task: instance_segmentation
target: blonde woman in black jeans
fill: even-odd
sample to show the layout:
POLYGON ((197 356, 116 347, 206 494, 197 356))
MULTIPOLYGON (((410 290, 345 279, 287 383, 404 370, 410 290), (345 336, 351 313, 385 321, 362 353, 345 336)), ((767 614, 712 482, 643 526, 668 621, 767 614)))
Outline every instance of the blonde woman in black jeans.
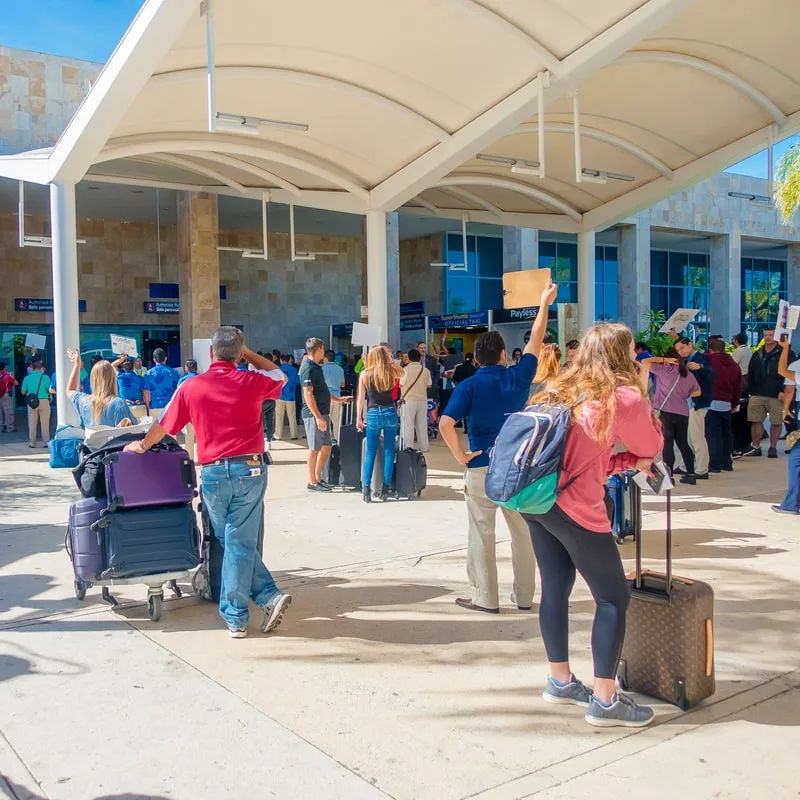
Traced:
POLYGON ((641 363, 648 365, 651 374, 655 376, 656 386, 652 405, 660 414, 664 440, 663 459, 672 474, 675 461, 674 447, 677 446, 684 460, 686 475, 682 476, 681 483, 696 485, 694 452, 688 441, 689 419, 689 399, 701 395, 701 390, 697 381, 687 368, 686 360, 681 357, 674 348, 670 348, 663 357, 654 357, 643 359, 641 363))

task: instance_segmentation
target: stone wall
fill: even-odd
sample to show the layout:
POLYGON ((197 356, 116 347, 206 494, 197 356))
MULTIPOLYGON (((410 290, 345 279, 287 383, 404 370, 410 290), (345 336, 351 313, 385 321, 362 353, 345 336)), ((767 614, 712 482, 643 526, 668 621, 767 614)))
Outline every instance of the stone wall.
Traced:
POLYGON ((746 237, 766 238, 778 241, 800 241, 800 218, 797 214, 790 225, 783 224, 775 205, 764 205, 746 199, 730 197, 729 192, 767 196, 769 192, 768 180, 729 173, 720 174, 672 196, 641 214, 655 228, 675 228, 684 230, 719 234, 737 232, 746 237))
POLYGON ((9 154, 54 144, 79 106, 89 87, 102 69, 100 64, 4 47, 0 47, 0 154, 9 154))
MULTIPOLYGON (((222 323, 242 325, 250 341, 258 347, 299 347, 309 334, 327 338, 329 325, 359 319, 361 300, 361 244, 358 238, 297 235, 297 250, 336 252, 335 256, 321 256, 315 261, 290 262, 288 234, 276 233, 269 236, 269 262, 245 258, 235 252, 220 252, 220 282, 227 287, 227 299, 221 302, 222 323)), ((151 282, 179 283, 176 227, 161 226, 162 271, 159 278, 155 224, 96 220, 79 220, 78 235, 87 242, 78 246, 79 276, 79 297, 87 302, 87 311, 80 316, 81 324, 120 324, 150 326, 179 325, 178 314, 144 314, 143 307, 151 282)), ((45 248, 18 248, 16 215, 0 213, 0 324, 52 324, 52 313, 15 312, 13 298, 52 298, 51 252, 45 248)), ((220 231, 221 246, 261 248, 260 231, 220 231)), ((30 234, 49 234, 46 217, 32 216, 25 221, 30 234)))
POLYGON ((430 263, 441 262, 443 258, 443 234, 436 234, 429 236, 400 240, 400 303, 423 300, 428 314, 434 315, 443 314, 443 267, 430 267, 430 263))
MULTIPOLYGON (((297 251, 336 252, 335 256, 320 256, 314 261, 291 261, 289 238, 287 234, 269 234, 269 260, 248 259, 235 252, 220 251, 220 281, 226 285, 228 298, 221 303, 222 323, 242 325, 249 340, 260 349, 277 347, 281 349, 301 347, 308 336, 319 336, 327 342, 330 325, 360 320, 361 292, 361 240, 353 237, 323 237, 298 234, 296 238, 297 251)), ((220 245, 261 249, 261 233, 256 231, 220 231, 220 245)))

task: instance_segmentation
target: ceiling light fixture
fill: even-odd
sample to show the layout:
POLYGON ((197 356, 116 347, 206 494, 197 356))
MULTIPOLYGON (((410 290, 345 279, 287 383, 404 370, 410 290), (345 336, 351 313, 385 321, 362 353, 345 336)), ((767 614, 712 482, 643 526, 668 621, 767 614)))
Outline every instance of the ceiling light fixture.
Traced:
POLYGON ((510 157, 498 156, 482 153, 476 155, 477 159, 510 166, 512 173, 519 174, 530 175, 541 178, 544 177, 542 166, 540 162, 522 159, 517 159, 510 157))
MULTIPOLYGON (((29 247, 52 248, 52 237, 41 235, 30 235, 25 233, 25 202, 24 181, 18 181, 18 245, 20 248, 29 247)), ((85 244, 87 240, 77 238, 76 243, 81 244, 85 244)))
POLYGON ((767 205, 771 204, 771 200, 769 196, 731 191, 727 193, 729 197, 748 200, 760 204, 767 205))
POLYGON ((217 112, 215 130, 220 130, 254 136, 258 136, 261 126, 275 127, 304 132, 308 131, 309 125, 302 123, 244 115, 230 114, 217 112))
POLYGON ((446 268, 452 272, 468 272, 467 241, 467 229, 468 213, 462 213, 461 217, 462 221, 462 237, 463 259, 463 263, 435 262, 430 263, 430 267, 441 267, 446 268))

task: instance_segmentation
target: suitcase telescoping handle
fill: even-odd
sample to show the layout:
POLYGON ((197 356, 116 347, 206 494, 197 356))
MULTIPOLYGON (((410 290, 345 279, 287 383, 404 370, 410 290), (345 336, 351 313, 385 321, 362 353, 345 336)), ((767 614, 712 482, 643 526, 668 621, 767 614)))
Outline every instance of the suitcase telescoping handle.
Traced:
MULTIPOLYGON (((671 596, 672 586, 672 541, 671 518, 671 490, 666 491, 666 544, 665 548, 666 566, 666 572, 665 589, 667 597, 671 596)), ((639 526, 639 534, 635 538, 635 589, 643 589, 642 562, 641 541, 642 539, 641 526, 639 526)), ((635 498, 634 505, 641 509, 640 498, 635 498)), ((640 492, 638 485, 634 491, 640 492)), ((641 513, 641 510, 635 513, 641 513)))

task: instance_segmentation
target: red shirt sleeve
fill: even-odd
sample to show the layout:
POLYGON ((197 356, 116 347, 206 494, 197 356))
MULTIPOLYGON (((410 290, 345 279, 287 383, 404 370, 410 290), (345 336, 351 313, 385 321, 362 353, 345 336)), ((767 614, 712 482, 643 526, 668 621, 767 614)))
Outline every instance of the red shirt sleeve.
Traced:
POLYGON ((160 421, 160 425, 171 435, 175 435, 183 429, 190 421, 186 393, 184 389, 188 382, 179 387, 173 395, 160 421))
POLYGON ((661 452, 663 447, 663 438, 654 418, 650 402, 634 389, 624 388, 617 391, 617 406, 615 418, 616 435, 629 453, 623 455, 646 458, 653 458, 661 452))
POLYGON ((263 400, 276 400, 280 398, 284 383, 281 381, 277 381, 270 377, 257 371, 249 372, 253 383, 255 390, 263 400))

